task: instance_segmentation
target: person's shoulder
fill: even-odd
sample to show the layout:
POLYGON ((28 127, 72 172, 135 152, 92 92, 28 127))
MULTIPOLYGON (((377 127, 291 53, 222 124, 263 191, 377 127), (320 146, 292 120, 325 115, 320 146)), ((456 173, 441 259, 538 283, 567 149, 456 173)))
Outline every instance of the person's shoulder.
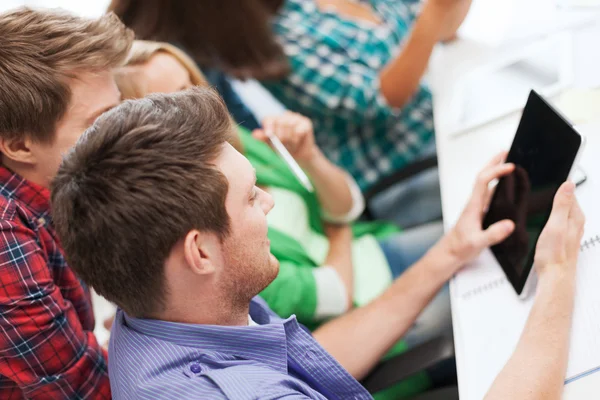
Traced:
POLYGON ((132 385, 131 381, 126 383, 128 387, 114 388, 113 393, 119 397, 128 398, 152 399, 157 398, 178 400, 182 398, 222 399, 256 399, 267 398, 274 399, 297 395, 308 396, 308 388, 301 389, 301 385, 289 385, 290 377, 286 374, 278 372, 258 363, 247 361, 241 364, 226 365, 222 363, 190 361, 182 366, 172 369, 168 373, 158 374, 149 379, 143 379, 132 385))
MULTIPOLYGON (((179 400, 183 398, 222 399, 255 399, 262 391, 264 377, 272 372, 260 363, 242 361, 225 354, 175 346, 161 340, 160 345, 150 338, 129 333, 129 340, 112 340, 109 349, 109 372, 112 392, 115 398, 155 399, 155 398, 179 400), (258 382, 253 377, 263 377, 258 382), (150 343, 143 341, 150 339, 150 343)), ((117 331, 112 334, 123 335, 117 331)), ((272 377, 266 381, 273 381, 272 377)))
MULTIPOLYGON (((33 253, 35 248, 39 247, 39 235, 37 222, 34 215, 29 212, 26 207, 17 200, 0 194, 0 248, 13 248, 17 246, 22 249, 26 245, 28 253, 33 253)), ((4 253, 4 256, 0 256, 0 260, 4 258, 14 256, 13 252, 9 251, 4 253)))
POLYGON ((153 376, 148 376, 135 380, 111 379, 111 388, 114 398, 145 399, 155 399, 176 400, 192 398, 205 399, 228 399, 229 397, 221 390, 217 384, 207 377, 194 378, 187 376, 182 372, 172 370, 167 373, 159 373, 153 376))

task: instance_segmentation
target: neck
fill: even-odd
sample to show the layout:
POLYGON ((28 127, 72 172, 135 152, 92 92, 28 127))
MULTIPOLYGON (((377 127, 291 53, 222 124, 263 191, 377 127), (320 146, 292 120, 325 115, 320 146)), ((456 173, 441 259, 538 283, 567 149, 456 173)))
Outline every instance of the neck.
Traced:
POLYGON ((36 171, 34 167, 28 164, 16 162, 5 157, 2 157, 2 165, 18 175, 24 179, 30 182, 34 183, 43 187, 49 187, 49 179, 36 171))
POLYGON ((158 319, 173 322, 208 325, 235 326, 243 326, 248 325, 249 305, 251 300, 238 300, 226 299, 221 296, 206 296, 206 298, 198 298, 198 293, 202 291, 197 289, 189 296, 184 295, 176 296, 171 295, 170 303, 165 310, 155 317, 158 319))

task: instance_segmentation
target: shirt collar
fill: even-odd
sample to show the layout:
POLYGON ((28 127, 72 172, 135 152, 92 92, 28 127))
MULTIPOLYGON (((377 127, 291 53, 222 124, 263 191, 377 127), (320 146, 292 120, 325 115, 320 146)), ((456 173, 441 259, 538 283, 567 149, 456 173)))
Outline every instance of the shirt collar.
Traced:
POLYGON ((258 324, 251 326, 223 326, 177 323, 158 320, 132 318, 123 312, 125 325, 141 334, 185 347, 199 348, 200 350, 226 354, 260 362, 269 366, 283 373, 287 372, 287 346, 286 325, 298 325, 295 315, 286 320, 276 319, 272 321, 268 313, 258 301, 252 300, 250 307, 250 318, 258 324))
POLYGON ((48 189, 27 180, 3 166, 0 166, 0 195, 23 204, 39 219, 47 218, 49 215, 50 205, 49 207, 50 193, 48 189))

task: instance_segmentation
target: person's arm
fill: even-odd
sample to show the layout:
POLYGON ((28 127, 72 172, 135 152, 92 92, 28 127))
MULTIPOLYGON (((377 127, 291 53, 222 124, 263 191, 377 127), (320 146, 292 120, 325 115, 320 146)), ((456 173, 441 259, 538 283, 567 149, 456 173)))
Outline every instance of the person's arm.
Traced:
POLYGON ((357 379, 363 378, 383 356, 408 330, 421 312, 449 277, 444 268, 450 270, 454 268, 449 262, 442 245, 436 245, 419 261, 398 278, 382 295, 366 306, 357 309, 322 326, 314 332, 315 339, 352 375, 357 379))
POLYGON ((347 174, 328 160, 323 154, 315 143, 312 122, 307 118, 297 113, 287 112, 280 116, 266 118, 263 122, 263 129, 254 131, 253 136, 262 141, 269 143, 266 133, 269 131, 280 139, 290 153, 311 179, 323 211, 333 217, 346 215, 353 209, 353 198, 348 182, 347 174))
POLYGON ((53 277, 34 233, 3 219, 0 223, 0 313, 0 355, 0 375, 14 382, 23 392, 26 398, 65 398, 110 399, 106 354, 99 345, 93 333, 83 329, 76 311, 69 301, 64 299, 59 288, 54 283, 53 277))
POLYGON ((381 358, 409 329, 420 313, 448 279, 469 261, 473 259, 485 248, 504 240, 514 229, 514 224, 510 221, 501 221, 484 230, 481 225, 484 210, 490 195, 489 183, 494 180, 511 172, 515 166, 511 164, 502 164, 506 153, 502 153, 492 160, 480 174, 471 199, 454 228, 445 236, 420 260, 402 275, 377 299, 365 306, 327 323, 314 332, 315 339, 345 368, 357 379, 363 378, 376 364, 381 358))
POLYGON ((299 164, 311 179, 314 185, 316 193, 322 208, 325 218, 331 221, 350 222, 357 218, 364 209, 364 199, 357 184, 351 176, 326 158, 321 151, 317 148, 317 152, 314 158, 305 162, 299 162, 299 164), (350 187, 353 183, 354 188, 350 187))
POLYGON ((585 219, 574 196, 574 183, 567 183, 561 187, 555 198, 552 214, 539 240, 536 250, 535 267, 538 274, 538 285, 534 304, 516 350, 493 384, 485 399, 559 400, 563 390, 568 358, 570 333, 574 300, 576 268, 585 219))
POLYGON ((341 225, 325 224, 325 232, 329 240, 329 251, 325 261, 325 265, 329 266, 336 272, 344 286, 345 292, 345 304, 344 311, 352 308, 353 304, 354 280, 354 275, 352 259, 352 246, 353 234, 349 225, 341 225))
POLYGON ((428 65, 434 47, 438 42, 451 39, 466 16, 470 6, 471 0, 428 0, 425 4, 421 13, 417 19, 407 40, 400 54, 386 65, 380 74, 380 90, 390 106, 400 108, 406 104, 417 90, 428 65))

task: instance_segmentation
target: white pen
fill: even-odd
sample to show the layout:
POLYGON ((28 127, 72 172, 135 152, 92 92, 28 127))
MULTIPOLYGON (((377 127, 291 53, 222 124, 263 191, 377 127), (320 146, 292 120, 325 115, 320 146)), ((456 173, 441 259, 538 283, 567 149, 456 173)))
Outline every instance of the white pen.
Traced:
POLYGON ((308 177, 293 157, 288 151, 278 137, 271 132, 267 129, 265 129, 265 134, 269 139, 272 144, 274 149, 287 164, 303 186, 310 192, 314 192, 314 189, 308 177))

